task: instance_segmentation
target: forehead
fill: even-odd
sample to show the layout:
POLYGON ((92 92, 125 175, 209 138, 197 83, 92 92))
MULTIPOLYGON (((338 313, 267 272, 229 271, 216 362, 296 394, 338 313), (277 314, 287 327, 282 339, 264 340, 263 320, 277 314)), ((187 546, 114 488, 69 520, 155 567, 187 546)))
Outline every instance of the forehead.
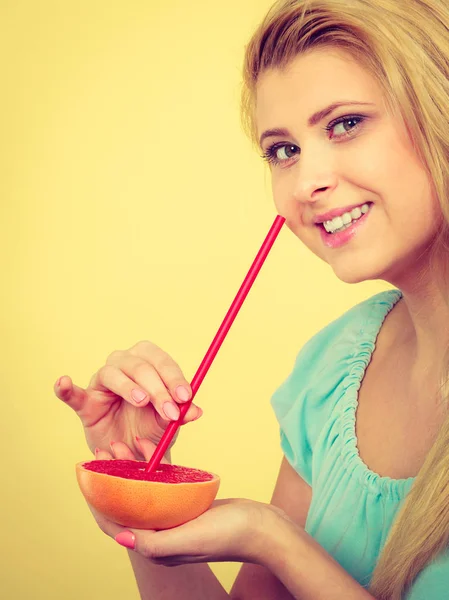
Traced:
POLYGON ((330 48, 320 48, 296 57, 284 69, 270 69, 260 75, 256 88, 256 124, 259 132, 268 127, 281 126, 292 115, 306 122, 308 116, 318 109, 334 101, 353 100, 375 102, 381 101, 381 91, 376 81, 364 67, 342 50, 330 48))

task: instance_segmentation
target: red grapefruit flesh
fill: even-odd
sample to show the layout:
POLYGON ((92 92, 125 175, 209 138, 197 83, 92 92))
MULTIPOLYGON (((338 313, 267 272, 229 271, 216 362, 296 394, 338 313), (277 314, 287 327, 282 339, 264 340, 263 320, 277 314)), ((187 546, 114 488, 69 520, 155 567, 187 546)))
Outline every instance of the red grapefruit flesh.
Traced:
POLYGON ((210 507, 218 492, 220 479, 217 475, 200 470, 176 465, 161 464, 154 473, 146 473, 147 463, 143 461, 125 460, 97 460, 77 463, 76 470, 78 484, 85 499, 91 506, 110 520, 126 527, 157 530, 175 527, 196 518, 210 507))

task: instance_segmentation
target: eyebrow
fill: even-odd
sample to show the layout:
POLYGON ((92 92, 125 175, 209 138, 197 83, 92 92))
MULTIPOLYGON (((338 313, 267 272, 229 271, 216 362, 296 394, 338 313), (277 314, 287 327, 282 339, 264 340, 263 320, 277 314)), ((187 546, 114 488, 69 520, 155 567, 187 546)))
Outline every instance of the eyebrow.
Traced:
MULTIPOLYGON (((317 124, 330 114, 337 108, 342 106, 359 105, 373 105, 375 103, 354 101, 337 101, 314 113, 310 116, 307 122, 309 128, 314 126, 317 124)), ((261 136, 259 141, 260 147, 263 141, 268 137, 283 136, 287 137, 290 135, 288 130, 285 128, 275 128, 264 131, 261 136)))

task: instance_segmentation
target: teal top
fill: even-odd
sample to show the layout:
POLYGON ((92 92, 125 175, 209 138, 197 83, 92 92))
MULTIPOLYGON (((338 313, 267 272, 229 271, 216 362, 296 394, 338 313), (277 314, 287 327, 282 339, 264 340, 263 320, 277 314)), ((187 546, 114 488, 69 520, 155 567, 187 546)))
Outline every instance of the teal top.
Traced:
MULTIPOLYGON (((377 337, 386 316, 402 296, 399 290, 390 290, 376 295, 354 307, 314 336, 299 352, 293 370, 287 379, 274 393, 271 402, 280 425, 282 449, 289 463, 314 490, 305 529, 354 578, 364 587, 368 588, 375 566, 395 517, 415 478, 395 479, 380 476, 368 468, 359 456, 355 431, 355 416, 361 382, 374 350, 377 337)), ((437 600, 449 597, 449 552, 445 552, 422 570, 406 596, 406 600, 437 600)))

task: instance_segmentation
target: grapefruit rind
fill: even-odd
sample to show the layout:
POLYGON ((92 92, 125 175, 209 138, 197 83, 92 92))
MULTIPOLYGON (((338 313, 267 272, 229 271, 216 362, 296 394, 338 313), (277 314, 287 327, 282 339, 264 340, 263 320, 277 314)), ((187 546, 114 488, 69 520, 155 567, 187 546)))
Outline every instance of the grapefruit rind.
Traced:
POLYGON ((84 464, 92 461, 84 461, 76 464, 76 474, 80 489, 87 503, 100 513, 110 520, 123 526, 139 529, 152 529, 156 530, 167 529, 178 526, 198 517, 209 508, 217 495, 220 484, 220 477, 212 473, 213 478, 207 481, 197 482, 167 483, 136 480, 95 472, 84 468, 84 464))

